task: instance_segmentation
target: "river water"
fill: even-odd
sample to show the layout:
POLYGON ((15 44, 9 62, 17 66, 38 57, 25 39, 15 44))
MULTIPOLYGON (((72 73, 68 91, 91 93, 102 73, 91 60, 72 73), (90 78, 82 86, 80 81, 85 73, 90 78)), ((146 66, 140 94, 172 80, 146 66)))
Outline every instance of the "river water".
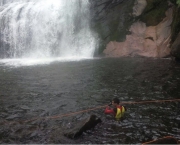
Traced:
POLYGON ((175 99, 180 99, 180 65, 169 59, 132 58, 97 58, 93 59, 89 59, 73 61, 56 61, 49 64, 25 66, 14 66, 0 62, 0 143, 60 143, 93 144, 113 144, 117 143, 124 144, 129 144, 140 143, 166 136, 173 136, 180 139, 180 102, 147 103, 141 104, 132 104, 126 105, 127 111, 124 120, 120 122, 115 121, 112 117, 104 114, 104 108, 67 117, 56 119, 41 119, 41 117, 54 116, 87 109, 104 105, 109 103, 112 98, 117 97, 123 102, 136 101, 175 99), (73 140, 67 138, 62 135, 64 131, 64 127, 70 127, 74 125, 79 121, 90 116, 93 113, 102 119, 102 123, 99 124, 93 129, 84 133, 80 138, 73 140), (36 117, 38 120, 27 122, 26 121, 36 117))

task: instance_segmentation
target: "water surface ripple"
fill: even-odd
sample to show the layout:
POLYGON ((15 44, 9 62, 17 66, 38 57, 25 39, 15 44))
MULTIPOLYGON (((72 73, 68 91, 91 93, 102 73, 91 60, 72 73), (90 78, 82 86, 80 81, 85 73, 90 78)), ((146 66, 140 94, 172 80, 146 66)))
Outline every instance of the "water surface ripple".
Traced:
POLYGON ((137 104, 126 105, 127 111, 124 120, 120 122, 116 122, 112 117, 104 115, 104 108, 68 117, 57 119, 41 119, 24 123, 23 121, 38 117, 58 115, 104 105, 109 103, 112 98, 117 97, 122 101, 135 101, 173 99, 180 99, 180 80, 180 65, 168 59, 127 58, 105 58, 103 59, 95 59, 78 61, 64 62, 55 62, 48 65, 44 65, 13 67, 0 64, 0 143, 58 143, 109 144, 129 144, 140 143, 166 136, 174 136, 180 140, 180 103, 176 102, 137 104), (101 118, 103 122, 90 131, 86 132, 79 138, 75 140, 68 139, 63 136, 63 128, 75 125, 79 121, 91 115, 94 114, 101 118))

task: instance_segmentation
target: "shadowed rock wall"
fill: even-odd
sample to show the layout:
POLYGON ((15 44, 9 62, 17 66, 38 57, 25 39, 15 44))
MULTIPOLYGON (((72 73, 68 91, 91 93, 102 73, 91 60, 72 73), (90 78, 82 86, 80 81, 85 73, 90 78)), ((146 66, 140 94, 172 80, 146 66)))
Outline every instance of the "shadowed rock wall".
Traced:
POLYGON ((179 40, 180 39, 176 40, 180 30, 180 23, 179 18, 180 16, 179 9, 176 3, 176 0, 130 0, 122 1, 124 0, 102 0, 96 1, 90 0, 91 6, 92 26, 93 30, 99 34, 100 44, 97 54, 103 54, 110 57, 132 56, 153 57, 169 57, 171 54, 176 57, 180 54, 178 50, 179 46, 177 42, 180 42, 179 40), (171 45, 176 41, 176 44, 171 45))
POLYGON ((125 37, 128 32, 129 28, 131 25, 133 21, 133 17, 132 14, 133 10, 132 8, 134 4, 134 0, 89 0, 89 1, 91 5, 91 17, 92 21, 91 25, 93 30, 99 35, 99 50, 97 50, 96 54, 102 54, 102 53, 106 46, 108 42, 113 41, 124 41, 125 39, 125 37))

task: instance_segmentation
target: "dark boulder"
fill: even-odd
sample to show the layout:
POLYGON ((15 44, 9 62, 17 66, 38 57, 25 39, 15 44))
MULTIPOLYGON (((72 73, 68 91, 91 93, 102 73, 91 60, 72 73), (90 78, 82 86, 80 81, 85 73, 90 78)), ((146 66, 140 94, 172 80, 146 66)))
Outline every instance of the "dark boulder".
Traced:
POLYGON ((178 36, 172 45, 172 47, 171 54, 177 59, 175 60, 180 60, 180 34, 179 32, 178 36))
POLYGON ((70 138, 73 139, 79 137, 81 134, 82 136, 82 133, 95 127, 97 124, 102 122, 100 118, 96 118, 98 117, 96 115, 92 115, 88 118, 80 121, 74 126, 76 127, 71 128, 63 134, 65 135, 65 136, 70 138))

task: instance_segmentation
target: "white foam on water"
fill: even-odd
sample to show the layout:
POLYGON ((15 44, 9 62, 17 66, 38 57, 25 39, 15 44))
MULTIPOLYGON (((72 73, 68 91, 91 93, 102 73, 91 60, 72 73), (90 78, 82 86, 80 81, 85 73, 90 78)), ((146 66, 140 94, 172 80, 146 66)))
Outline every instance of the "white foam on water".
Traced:
POLYGON ((31 59, 27 58, 17 59, 1 59, 0 62, 1 65, 16 67, 28 66, 41 65, 48 65, 54 62, 65 62, 76 61, 80 61, 89 59, 93 59, 91 58, 85 58, 81 57, 83 58, 77 57, 70 57, 62 58, 64 57, 60 57, 56 58, 47 58, 31 59))

